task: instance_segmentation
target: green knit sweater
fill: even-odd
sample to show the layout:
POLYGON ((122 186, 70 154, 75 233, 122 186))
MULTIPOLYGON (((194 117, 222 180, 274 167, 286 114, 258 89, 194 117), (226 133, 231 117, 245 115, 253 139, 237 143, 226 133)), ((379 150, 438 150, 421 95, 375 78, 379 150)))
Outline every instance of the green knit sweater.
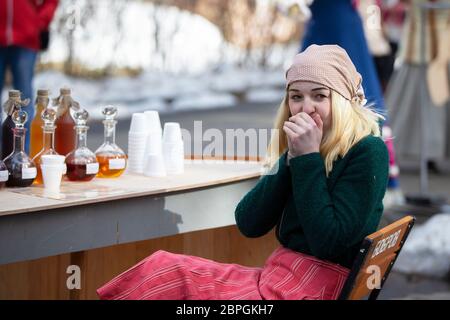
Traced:
POLYGON ((389 160, 387 148, 381 139, 370 135, 364 138, 352 147, 344 157, 336 160, 328 178, 326 174, 324 161, 319 153, 311 153, 291 159, 288 167, 286 163, 286 153, 281 156, 278 162, 278 172, 275 165, 272 169, 275 174, 263 176, 256 185, 239 203, 235 212, 236 223, 242 234, 248 237, 258 237, 268 233, 275 225, 277 238, 282 245, 293 250, 307 254, 351 268, 362 240, 377 229, 383 210, 383 199, 388 181, 389 160))

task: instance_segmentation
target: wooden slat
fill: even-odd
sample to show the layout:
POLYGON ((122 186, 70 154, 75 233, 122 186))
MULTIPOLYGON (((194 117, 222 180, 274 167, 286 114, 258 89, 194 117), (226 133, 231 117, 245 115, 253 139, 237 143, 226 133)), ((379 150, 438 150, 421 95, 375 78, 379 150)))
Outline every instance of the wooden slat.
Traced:
POLYGON ((403 229, 407 227, 414 219, 414 218, 410 216, 407 216, 400 219, 377 231, 366 237, 373 240, 374 241, 376 241, 397 230, 400 228, 403 229))
POLYGON ((380 269, 380 282, 381 282, 390 264, 397 254, 394 253, 387 256, 384 256, 380 259, 372 261, 370 264, 366 264, 361 270, 362 270, 359 274, 356 281, 355 286, 350 295, 348 300, 356 300, 361 299, 368 296, 372 290, 368 286, 368 278, 374 275, 373 270, 370 269, 371 266, 378 266, 380 269))

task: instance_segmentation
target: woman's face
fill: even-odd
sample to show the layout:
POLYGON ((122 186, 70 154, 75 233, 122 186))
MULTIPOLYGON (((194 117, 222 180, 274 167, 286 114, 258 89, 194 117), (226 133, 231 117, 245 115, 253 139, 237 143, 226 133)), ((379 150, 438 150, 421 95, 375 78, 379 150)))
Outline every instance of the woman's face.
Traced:
POLYGON ((323 129, 324 133, 330 129, 331 123, 331 93, 330 89, 324 86, 310 82, 298 81, 290 84, 288 91, 288 105, 292 116, 302 112, 306 113, 312 117, 316 113, 319 115, 323 123, 323 129))

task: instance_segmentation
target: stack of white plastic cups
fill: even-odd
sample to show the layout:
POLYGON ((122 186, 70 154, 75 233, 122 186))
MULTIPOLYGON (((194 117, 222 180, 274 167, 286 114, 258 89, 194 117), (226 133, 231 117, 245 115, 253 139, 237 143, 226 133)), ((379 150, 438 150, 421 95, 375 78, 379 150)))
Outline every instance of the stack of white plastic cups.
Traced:
POLYGON ((184 145, 183 143, 180 125, 181 124, 173 122, 169 122, 164 125, 163 139, 162 146, 164 159, 166 166, 166 170, 167 174, 180 174, 184 172, 184 145))
POLYGON ((162 149, 162 130, 159 115, 157 111, 145 111, 144 113, 146 117, 147 124, 149 129, 146 147, 145 156, 145 160, 144 175, 151 177, 161 177, 166 176, 166 171, 162 149))
POLYGON ((148 133, 148 127, 145 114, 143 113, 134 113, 132 116, 129 134, 128 137, 128 158, 127 171, 131 173, 143 173, 145 164, 145 156, 147 143, 148 133))

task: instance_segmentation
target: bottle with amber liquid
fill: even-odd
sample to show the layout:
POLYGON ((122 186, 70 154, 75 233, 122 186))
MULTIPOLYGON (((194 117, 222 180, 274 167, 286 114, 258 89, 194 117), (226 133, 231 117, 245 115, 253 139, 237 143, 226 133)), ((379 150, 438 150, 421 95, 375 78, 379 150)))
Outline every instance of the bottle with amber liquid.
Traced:
POLYGON ((2 159, 6 158, 13 151, 14 137, 13 131, 15 127, 15 125, 12 119, 12 116, 15 111, 20 110, 22 106, 28 105, 29 99, 21 101, 21 95, 20 91, 16 90, 10 90, 8 99, 4 105, 4 110, 7 116, 2 125, 2 159))
POLYGON ((4 163, 9 171, 9 178, 6 182, 6 187, 27 187, 32 184, 37 174, 37 170, 34 163, 24 151, 25 143, 25 131, 26 133, 25 125, 28 116, 26 112, 21 110, 15 110, 12 115, 12 120, 16 126, 13 130, 14 136, 13 150, 11 154, 4 159, 4 163))
POLYGON ((33 161, 37 167, 37 176, 33 184, 43 184, 43 180, 41 168, 41 157, 44 155, 58 155, 54 147, 54 136, 55 130, 56 110, 49 108, 45 108, 41 113, 41 119, 44 124, 41 129, 42 133, 42 142, 43 148, 34 156, 33 161))
POLYGON ((53 106, 57 106, 57 119, 55 123, 56 127, 55 134, 55 149, 58 154, 66 156, 70 152, 74 150, 75 146, 76 137, 76 133, 74 129, 75 122, 71 115, 75 111, 79 110, 79 105, 71 96, 71 90, 67 88, 61 88, 60 91, 60 96, 53 101, 53 106))
POLYGON ((87 132, 89 128, 86 124, 89 115, 86 110, 81 109, 74 112, 74 118, 76 123, 75 127, 76 135, 76 146, 74 150, 67 154, 66 159, 67 172, 66 175, 69 180, 74 181, 90 181, 96 176, 99 170, 99 165, 95 155, 87 146, 87 132))
MULTIPOLYGON (((35 104, 35 116, 31 123, 30 128, 30 157, 33 158, 42 150, 43 144, 43 130, 44 122, 42 118, 42 112, 48 107, 49 101, 49 90, 37 90, 37 96, 35 104)), ((38 166, 38 178, 39 176, 39 165, 36 163, 38 166)))
POLYGON ((101 111, 105 117, 104 123, 104 143, 97 149, 95 153, 99 166, 99 171, 97 176, 103 178, 112 178, 119 177, 125 170, 127 161, 127 157, 121 148, 116 145, 115 140, 115 133, 117 121, 113 119, 117 116, 117 109, 113 106, 107 106, 101 111))

